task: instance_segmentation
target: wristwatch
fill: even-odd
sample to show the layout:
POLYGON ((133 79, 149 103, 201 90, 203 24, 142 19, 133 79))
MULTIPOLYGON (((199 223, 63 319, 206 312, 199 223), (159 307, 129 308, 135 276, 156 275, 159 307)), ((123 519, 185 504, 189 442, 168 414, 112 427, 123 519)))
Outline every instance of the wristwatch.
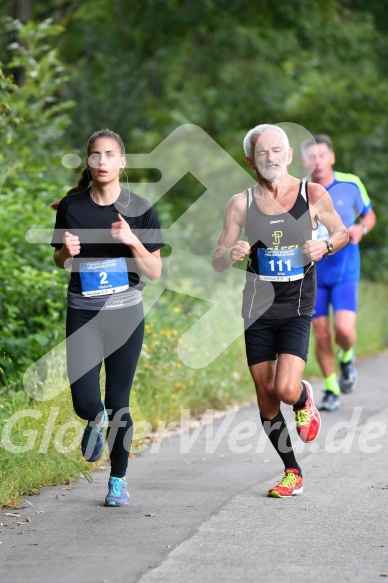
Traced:
POLYGON ((363 229, 363 236, 364 236, 368 233, 368 229, 365 224, 361 222, 363 229))
POLYGON ((327 248, 327 254, 331 254, 334 250, 334 247, 332 243, 328 240, 325 241, 327 248))

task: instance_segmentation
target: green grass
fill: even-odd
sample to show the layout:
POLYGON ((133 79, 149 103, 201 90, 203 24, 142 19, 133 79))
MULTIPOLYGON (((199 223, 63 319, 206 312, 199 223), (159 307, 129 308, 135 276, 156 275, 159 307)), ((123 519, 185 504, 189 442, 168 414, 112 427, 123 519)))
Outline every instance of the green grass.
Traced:
MULTIPOLYGON (((131 399, 131 410, 134 423, 146 421, 156 430, 160 422, 167 423, 180 420, 182 408, 189 409, 192 415, 199 415, 207 409, 222 409, 232 405, 254 400, 254 388, 246 365, 243 334, 229 346, 210 364, 203 368, 192 368, 182 363, 177 353, 182 334, 195 323, 208 308, 206 303, 187 296, 165 292, 155 308, 148 314, 144 345, 133 387, 131 399)), ((0 440, 0 505, 13 505, 24 495, 36 492, 43 486, 73 481, 82 472, 87 476, 93 465, 82 460, 78 445, 85 424, 74 415, 68 390, 63 391, 57 398, 42 402, 30 398, 24 391, 16 393, 9 390, 0 395, 0 440), (31 412, 14 423, 8 444, 6 426, 17 420, 14 416, 25 410, 32 410, 37 417, 32 417, 31 412), (27 447, 30 438, 32 447, 21 453, 12 451, 12 447, 27 447)), ((360 308, 357 323, 358 332, 357 353, 358 358, 386 349, 388 345, 388 318, 385 307, 385 300, 388 289, 386 285, 362 283, 360 287, 360 308)), ((312 337, 305 377, 310 378, 320 376, 320 372, 314 356, 314 343, 312 337)), ((64 377, 56 362, 54 368, 48 372, 49 380, 64 377)), ((226 320, 218 324, 222 335, 226 335, 229 325, 237 325, 226 320)))
MULTIPOLYGON (((190 349, 181 338, 185 331, 193 325, 207 309, 205 302, 198 301, 183 295, 166 292, 157 307, 149 315, 146 325, 144 346, 138 367, 132 392, 131 405, 134 419, 145 419, 155 429, 160 421, 166 422, 179 420, 181 408, 189 409, 193 415, 210 408, 219 409, 234 403, 240 403, 253 395, 252 386, 246 382, 249 376, 246 369, 243 336, 225 348, 223 352, 210 364, 203 368, 193 368, 182 363, 177 352, 179 346, 188 348, 186 355, 190 356, 190 349)), ((206 352, 206 347, 194 347, 193 352, 202 348, 206 352)), ((242 327, 242 321, 238 320, 238 325, 242 327)))
POLYGON ((33 401, 26 393, 22 392, 7 398, 1 397, 0 424, 1 445, 0 450, 0 507, 17 505, 23 495, 37 493, 43 486, 57 484, 70 483, 81 473, 91 480, 88 470, 93 466, 83 460, 79 453, 79 438, 76 448, 71 448, 76 439, 76 427, 80 436, 82 425, 73 413, 69 395, 66 391, 52 401, 42 402, 33 401), (70 427, 65 433, 63 426, 71 421, 75 427, 70 427))
MULTIPOLYGON (((359 308, 357 318, 357 329, 358 337, 356 345, 356 350, 357 358, 365 357, 384 350, 388 347, 388 313, 386 307, 386 300, 388 293, 388 286, 385 284, 360 282, 359 293, 359 308)), ((311 334, 310 343, 309 356, 305 371, 306 377, 312 378, 321 376, 320 369, 315 357, 314 348, 314 341, 313 334, 311 334)))

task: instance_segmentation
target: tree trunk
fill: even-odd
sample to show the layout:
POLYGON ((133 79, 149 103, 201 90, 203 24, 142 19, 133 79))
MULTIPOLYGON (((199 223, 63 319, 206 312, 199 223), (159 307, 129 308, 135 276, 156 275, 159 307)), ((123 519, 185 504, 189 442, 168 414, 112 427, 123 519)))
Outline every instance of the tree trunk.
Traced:
MULTIPOLYGON (((17 19, 23 23, 26 23, 31 18, 32 10, 32 0, 12 0, 11 7, 11 14, 13 18, 17 19)), ((25 79, 25 74, 24 69, 18 67, 12 71, 16 84, 20 87, 24 85, 25 79)), ((17 38, 13 39, 17 42, 21 43, 24 42, 17 38)))
POLYGON ((12 17, 17 19, 24 23, 30 20, 32 12, 32 0, 12 0, 12 5, 11 9, 12 13, 12 17))

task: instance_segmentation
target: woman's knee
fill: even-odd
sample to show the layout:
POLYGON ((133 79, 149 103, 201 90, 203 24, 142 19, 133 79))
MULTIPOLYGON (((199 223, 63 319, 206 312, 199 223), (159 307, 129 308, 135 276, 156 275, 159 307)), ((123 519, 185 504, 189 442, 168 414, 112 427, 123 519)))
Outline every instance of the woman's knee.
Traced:
POLYGON ((86 398, 80 399, 73 396, 73 407, 76 415, 82 419, 90 421, 94 421, 103 409, 101 403, 96 404, 95 400, 84 399, 86 398))
POLYGON ((109 406, 109 403, 106 403, 106 407, 108 414, 109 418, 111 422, 127 424, 132 422, 130 413, 130 409, 128 405, 115 407, 109 406))
POLYGON ((76 415, 82 419, 90 421, 92 420, 91 409, 87 407, 87 405, 86 404, 82 404, 76 403, 73 402, 74 412, 75 410, 76 415))

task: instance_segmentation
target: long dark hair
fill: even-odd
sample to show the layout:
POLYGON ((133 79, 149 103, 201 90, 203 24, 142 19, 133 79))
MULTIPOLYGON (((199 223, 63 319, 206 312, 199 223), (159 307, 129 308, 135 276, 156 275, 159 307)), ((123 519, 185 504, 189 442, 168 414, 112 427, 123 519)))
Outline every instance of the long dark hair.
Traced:
MULTIPOLYGON (((87 144, 87 155, 89 156, 95 141, 100 138, 109 138, 115 141, 119 147, 121 156, 125 156, 125 147, 121 138, 118 134, 107 128, 94 132, 90 137, 87 144)), ((88 188, 92 178, 88 166, 85 166, 81 171, 78 180, 78 184, 67 192, 66 196, 70 195, 88 188)), ((56 211, 60 203, 60 199, 48 205, 50 208, 56 211)))

